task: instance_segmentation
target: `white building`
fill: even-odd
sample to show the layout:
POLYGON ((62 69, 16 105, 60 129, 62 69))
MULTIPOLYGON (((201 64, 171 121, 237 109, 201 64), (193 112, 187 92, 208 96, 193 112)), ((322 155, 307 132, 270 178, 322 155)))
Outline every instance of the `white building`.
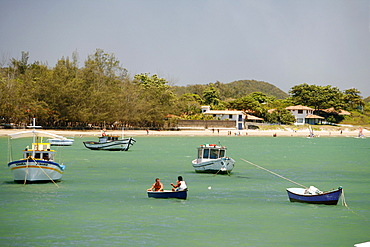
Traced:
POLYGON ((296 105, 298 106, 292 106, 285 108, 290 111, 294 116, 296 120, 294 124, 298 125, 309 124, 314 124, 321 123, 324 118, 325 117, 318 116, 313 114, 314 110, 313 108, 308 107, 300 105, 296 105))
POLYGON ((237 123, 236 124, 235 128, 240 130, 244 129, 244 125, 247 113, 246 115, 246 113, 242 111, 222 110, 210 110, 210 106, 202 106, 201 109, 202 109, 202 113, 206 115, 212 115, 213 117, 218 118, 221 120, 233 120, 237 123))

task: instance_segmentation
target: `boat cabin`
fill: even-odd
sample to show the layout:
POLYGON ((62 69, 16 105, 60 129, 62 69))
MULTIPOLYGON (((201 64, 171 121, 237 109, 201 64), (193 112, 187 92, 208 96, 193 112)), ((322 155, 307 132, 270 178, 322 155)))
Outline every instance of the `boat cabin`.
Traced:
POLYGON ((217 146, 216 144, 206 144, 204 145, 200 145, 202 146, 198 147, 198 159, 215 159, 224 158, 226 155, 226 147, 217 146))
POLYGON ((117 141, 119 137, 120 136, 105 135, 100 137, 99 136, 99 141, 100 143, 104 143, 108 142, 117 141))
POLYGON ((23 152, 23 158, 26 159, 30 157, 34 158, 32 159, 50 160, 54 160, 54 157, 55 151, 50 149, 50 143, 32 143, 32 148, 30 149, 27 147, 23 152))

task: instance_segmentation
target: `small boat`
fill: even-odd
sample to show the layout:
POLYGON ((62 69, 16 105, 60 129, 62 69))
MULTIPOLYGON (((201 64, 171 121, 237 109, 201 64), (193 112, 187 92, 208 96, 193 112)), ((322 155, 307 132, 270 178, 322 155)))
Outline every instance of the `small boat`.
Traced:
POLYGON ((99 137, 99 141, 95 142, 91 141, 83 142, 86 148, 93 150, 100 150, 119 151, 127 151, 136 141, 135 139, 131 138, 132 137, 128 138, 119 139, 119 136, 109 135, 103 135, 99 137))
POLYGON ((339 187, 338 189, 326 192, 322 192, 318 190, 314 187, 312 186, 311 185, 309 189, 299 188, 290 188, 286 189, 288 194, 288 196, 291 202, 298 202, 316 204, 337 205, 339 199, 342 193, 342 187, 339 187))
POLYGON ((32 130, 30 131, 25 131, 13 134, 8 134, 12 138, 16 138, 33 136, 33 141, 31 149, 27 146, 23 151, 23 158, 15 161, 9 161, 8 166, 13 173, 15 182, 40 182, 57 181, 61 179, 65 169, 65 165, 55 162, 55 156, 54 158, 56 152, 50 148, 50 143, 38 143, 39 137, 49 137, 53 136, 53 134, 41 131, 32 130))
POLYGON ((201 173, 219 173, 224 174, 229 173, 233 170, 235 162, 232 158, 226 156, 226 147, 222 146, 219 146, 215 144, 205 144, 201 145, 197 148, 198 150, 198 157, 191 162, 196 172, 201 173))
POLYGON ((354 247, 369 247, 370 245, 370 241, 368 242, 366 242, 355 244, 354 247))
POLYGON ((310 133, 307 138, 312 138, 316 137, 313 132, 313 130, 311 126, 310 125, 308 126, 309 130, 310 133))
POLYGON ((49 142, 51 146, 70 146, 74 143, 74 139, 70 139, 60 136, 56 136, 55 138, 51 138, 46 141, 49 142))
POLYGON ((189 190, 185 189, 187 190, 175 191, 170 190, 158 191, 147 191, 148 197, 151 198, 159 198, 166 199, 170 198, 185 199, 187 198, 187 191, 189 190))

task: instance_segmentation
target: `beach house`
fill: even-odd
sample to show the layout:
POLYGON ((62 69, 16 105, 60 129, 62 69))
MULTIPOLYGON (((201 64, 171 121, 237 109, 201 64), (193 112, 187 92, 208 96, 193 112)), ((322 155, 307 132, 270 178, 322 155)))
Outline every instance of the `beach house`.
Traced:
POLYGON ((202 113, 206 115, 210 115, 220 120, 226 120, 235 121, 236 125, 235 128, 240 130, 244 129, 244 124, 246 113, 242 111, 226 110, 212 110, 211 111, 210 106, 202 106, 201 109, 202 109, 202 113))
POLYGON ((286 109, 290 111, 295 118, 296 120, 294 124, 298 125, 309 124, 313 125, 314 124, 322 123, 322 122, 324 119, 325 118, 317 115, 315 115, 313 114, 315 109, 305 106, 299 105, 295 105, 297 106, 290 106, 286 108, 286 109))

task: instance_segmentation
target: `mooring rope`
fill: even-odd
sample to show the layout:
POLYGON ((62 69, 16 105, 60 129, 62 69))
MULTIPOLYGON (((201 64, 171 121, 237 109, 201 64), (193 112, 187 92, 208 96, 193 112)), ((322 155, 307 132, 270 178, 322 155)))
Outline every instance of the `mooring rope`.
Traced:
POLYGON ((12 151, 11 153, 12 149, 11 148, 10 137, 8 137, 8 154, 9 162, 12 162, 12 151))
MULTIPOLYGON (((307 189, 307 187, 300 184, 292 180, 286 178, 280 175, 265 168, 255 164, 242 158, 240 159, 242 160, 261 169, 262 169, 271 173, 286 180, 296 184, 307 189)), ((341 194, 342 205, 345 206, 348 210, 357 215, 367 220, 368 219, 364 216, 357 213, 351 209, 349 207, 347 203, 346 202, 344 194, 344 190, 342 188, 342 196, 341 194)))
POLYGON ((27 180, 28 172, 28 167, 29 159, 27 159, 26 166, 26 174, 24 180, 24 184, 22 185, 25 185, 27 180))
POLYGON ((255 164, 242 158, 240 159, 242 160, 261 169, 266 171, 272 174, 284 179, 300 186, 306 189, 307 189, 309 188, 305 186, 298 183, 294 181, 284 177, 280 175, 265 168, 255 164))
POLYGON ((342 205, 344 206, 350 211, 358 216, 363 218, 367 220, 367 218, 363 215, 357 213, 351 209, 349 207, 346 202, 343 188, 342 190, 342 194, 341 197, 342 205))
POLYGON ((36 164, 44 173, 59 189, 61 187, 59 186, 55 183, 55 182, 42 168, 34 158, 32 157, 33 160, 36 164))

